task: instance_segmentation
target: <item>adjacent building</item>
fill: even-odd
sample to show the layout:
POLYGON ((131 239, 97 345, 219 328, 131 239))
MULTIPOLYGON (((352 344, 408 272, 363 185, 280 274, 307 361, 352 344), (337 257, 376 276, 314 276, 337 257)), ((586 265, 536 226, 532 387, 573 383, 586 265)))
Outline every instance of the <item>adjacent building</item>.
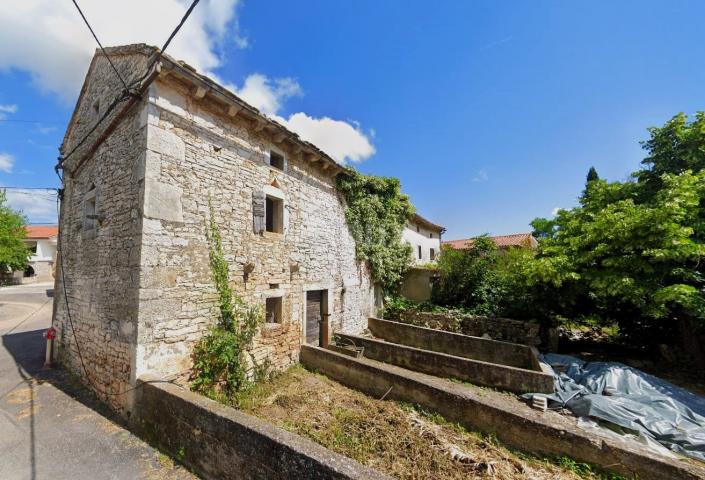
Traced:
POLYGON ((32 255, 29 259, 29 264, 22 274, 22 282, 35 281, 41 282, 52 281, 54 278, 54 263, 56 258, 58 225, 29 225, 25 227, 27 234, 24 240, 30 250, 32 255))
POLYGON ((414 265, 422 265, 431 263, 435 263, 440 252, 441 242, 441 236, 445 232, 445 228, 432 222, 417 214, 415 214, 405 227, 402 233, 402 239, 411 245, 413 249, 412 255, 414 265))
MULTIPOLYGON (((193 345, 218 317, 217 296, 210 267, 206 228, 211 209, 220 228, 232 289, 247 302, 262 306, 267 321, 255 339, 252 353, 259 363, 266 358, 277 369, 296 362, 302 342, 319 343, 323 330, 357 332, 367 327, 367 318, 375 313, 375 289, 367 267, 356 260, 355 243, 346 224, 343 201, 336 188, 336 176, 346 170, 333 159, 188 65, 142 44, 105 49, 133 91, 121 96, 121 84, 102 52, 95 53, 62 145, 63 195, 60 213, 59 259, 66 283, 57 274, 53 325, 58 329, 59 355, 71 369, 83 375, 78 348, 93 386, 104 399, 124 413, 131 409, 131 393, 124 394, 144 372, 166 377, 188 369, 193 345), (76 343, 68 322, 70 313, 75 329, 76 343)), ((421 226, 427 234, 441 230, 421 226)))
POLYGON ((409 220, 402 233, 402 240, 412 245, 412 255, 413 261, 412 266, 405 275, 400 290, 401 295, 412 301, 421 302, 429 300, 436 272, 432 265, 436 263, 441 250, 441 238, 445 228, 430 221, 420 215, 416 214, 409 220))
MULTIPOLYGON (((501 251, 513 247, 529 248, 533 249, 537 247, 538 243, 531 233, 517 233, 519 234, 514 234, 489 237, 501 251)), ((474 242, 473 238, 465 239, 442 241, 442 245, 461 250, 471 248, 474 242)))

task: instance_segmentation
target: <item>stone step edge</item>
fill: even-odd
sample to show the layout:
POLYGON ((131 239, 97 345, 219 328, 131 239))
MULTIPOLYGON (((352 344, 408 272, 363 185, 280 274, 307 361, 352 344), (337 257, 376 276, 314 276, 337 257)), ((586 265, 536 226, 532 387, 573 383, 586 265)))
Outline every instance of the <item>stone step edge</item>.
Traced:
POLYGON ((545 383, 546 388, 539 388, 528 391, 508 384, 504 385, 494 384, 483 379, 461 374, 449 376, 439 372, 431 371, 428 366, 421 366, 407 367, 394 362, 387 362, 378 358, 366 357, 363 351, 363 357, 387 363, 418 372, 444 378, 453 378, 483 386, 519 393, 554 393, 553 383, 554 385, 553 375, 549 373, 479 360, 419 348, 396 343, 376 338, 371 338, 353 334, 337 333, 342 338, 353 342, 368 342, 395 349, 409 350, 411 353, 416 352, 433 357, 437 357, 452 362, 456 362, 462 365, 472 365, 506 372, 510 375, 526 375, 534 377, 542 377, 541 383, 545 383))
POLYGON ((456 422, 466 427, 494 435, 506 445, 536 454, 556 456, 567 455, 574 459, 625 475, 635 476, 642 480, 668 480, 676 478, 690 480, 705 479, 705 469, 685 460, 674 460, 657 455, 648 450, 589 434, 572 425, 555 425, 547 419, 541 417, 542 413, 533 410, 523 411, 515 404, 513 409, 509 401, 516 403, 513 398, 502 401, 500 393, 484 396, 474 392, 467 388, 443 379, 363 358, 355 358, 318 347, 303 345, 300 352, 300 360, 303 365, 345 385, 377 398, 386 398, 414 403, 435 411, 450 421, 456 422))

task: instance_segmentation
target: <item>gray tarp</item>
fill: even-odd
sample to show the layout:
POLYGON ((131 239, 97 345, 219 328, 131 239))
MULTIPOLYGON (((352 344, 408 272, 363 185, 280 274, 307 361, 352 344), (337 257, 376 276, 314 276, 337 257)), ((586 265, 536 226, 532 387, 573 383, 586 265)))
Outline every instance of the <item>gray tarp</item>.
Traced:
MULTIPOLYGON (((631 367, 615 362, 585 362, 576 357, 554 354, 542 355, 542 360, 553 368, 557 393, 546 396, 553 406, 557 404, 570 410, 579 417, 589 417, 653 439, 673 451, 705 461, 705 399, 675 385, 631 367)), ((540 394, 529 394, 528 397, 540 394)))

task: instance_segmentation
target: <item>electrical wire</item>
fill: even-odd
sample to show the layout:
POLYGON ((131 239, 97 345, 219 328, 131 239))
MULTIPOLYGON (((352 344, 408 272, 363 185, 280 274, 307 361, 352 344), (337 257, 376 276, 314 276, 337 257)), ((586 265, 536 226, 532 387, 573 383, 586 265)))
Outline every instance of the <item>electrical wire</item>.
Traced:
MULTIPOLYGON (((170 375, 159 380, 147 381, 136 386, 120 392, 108 392, 99 387, 91 378, 86 367, 78 340, 70 309, 64 271, 64 260, 61 247, 62 233, 60 230, 57 239, 57 248, 59 259, 58 265, 60 272, 61 282, 67 317, 82 369, 87 380, 93 387, 95 391, 105 396, 112 396, 123 395, 139 388, 146 383, 173 383, 165 378, 172 376, 175 378, 190 370, 187 370, 170 375)), ((61 165, 67 159, 79 148, 118 104, 131 96, 130 90, 126 87, 122 94, 116 98, 103 115, 70 153, 61 159, 55 170, 63 186, 63 179, 58 171, 61 165)), ((132 84, 133 86, 142 82, 157 63, 168 46, 190 15, 193 10, 200 0, 194 0, 155 58, 150 64, 145 73, 140 79, 132 84)), ((60 202, 63 195, 63 189, 59 189, 57 197, 57 216, 60 216, 60 202)))
POLYGON ((72 0, 75 6, 86 25, 103 53, 117 76, 120 80, 124 87, 125 91, 129 90, 127 85, 105 50, 81 9, 76 0, 72 0))
POLYGON ((140 79, 135 82, 135 84, 141 83, 149 74, 152 69, 159 61, 173 39, 178 32, 186 21, 200 0, 194 0, 190 6, 184 14, 180 22, 172 32, 147 69, 144 75, 140 79))
MULTIPOLYGON (((86 367, 83 357, 80 345, 78 341, 75 328, 70 310, 64 272, 64 258, 61 246, 62 234, 60 230, 57 239, 57 248, 59 260, 58 265, 61 279, 63 295, 66 308, 66 312, 69 323, 79 359, 80 360, 81 368, 88 382, 96 392, 104 396, 120 396, 138 389, 146 383, 173 383, 176 378, 185 373, 188 373, 190 370, 181 371, 164 377, 160 379, 147 381, 125 390, 116 392, 109 392, 100 387, 91 377, 86 367)), ((60 215, 60 195, 57 198, 57 215, 60 215)))
MULTIPOLYGON (((58 170, 64 162, 76 152, 119 103, 126 100, 132 95, 129 89, 123 91, 111 104, 103 115, 90 130, 67 155, 61 157, 55 169, 58 176, 58 170)), ((194 0, 176 27, 172 32, 158 53, 145 72, 144 75, 130 85, 133 88, 144 81, 147 77, 152 69, 157 63, 175 36, 179 31, 194 9, 200 0, 194 0)))

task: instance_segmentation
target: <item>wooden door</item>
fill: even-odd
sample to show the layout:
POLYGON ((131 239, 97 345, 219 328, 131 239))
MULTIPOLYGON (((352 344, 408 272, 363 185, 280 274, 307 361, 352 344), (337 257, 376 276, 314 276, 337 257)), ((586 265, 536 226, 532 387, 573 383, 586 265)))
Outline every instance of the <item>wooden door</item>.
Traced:
POLYGON ((322 291, 308 291, 306 298, 306 343, 314 345, 319 345, 320 339, 320 324, 322 320, 322 302, 323 298, 322 291))

